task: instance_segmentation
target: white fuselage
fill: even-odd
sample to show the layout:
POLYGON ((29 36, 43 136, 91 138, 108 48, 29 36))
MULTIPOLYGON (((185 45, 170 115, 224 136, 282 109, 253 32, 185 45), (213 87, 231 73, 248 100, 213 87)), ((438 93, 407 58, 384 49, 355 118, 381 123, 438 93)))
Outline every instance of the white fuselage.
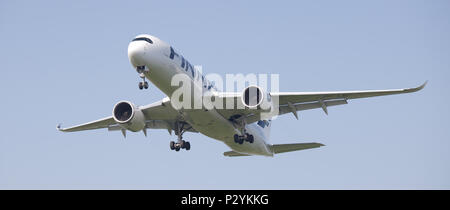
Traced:
MULTIPOLYGON (((143 39, 130 42, 128 49, 128 55, 131 63, 135 69, 139 66, 145 66, 144 76, 149 80, 159 89, 170 98, 174 92, 180 86, 172 86, 171 83, 173 77, 178 74, 183 74, 188 76, 191 81, 191 87, 196 90, 192 91, 192 101, 202 98, 204 93, 211 90, 212 85, 192 66, 188 61, 171 46, 156 37, 148 35, 140 35, 136 37, 143 39), (193 82, 196 80, 201 82, 193 82)), ((268 143, 270 125, 264 126, 264 128, 256 123, 247 124, 245 128, 248 133, 254 136, 254 143, 245 142, 241 144, 234 143, 234 134, 242 135, 241 131, 229 120, 224 117, 214 109, 207 110, 203 109, 183 109, 179 111, 184 121, 188 122, 195 130, 209 137, 222 141, 233 150, 240 153, 252 155, 274 156, 272 152, 269 148, 268 143)))

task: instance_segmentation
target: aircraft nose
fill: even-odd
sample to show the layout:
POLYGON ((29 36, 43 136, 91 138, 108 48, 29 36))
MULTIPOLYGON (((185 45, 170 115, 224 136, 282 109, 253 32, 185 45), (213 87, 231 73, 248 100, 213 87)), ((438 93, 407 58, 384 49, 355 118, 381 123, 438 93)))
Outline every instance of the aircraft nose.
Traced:
POLYGON ((128 56, 131 63, 134 67, 141 66, 145 66, 145 60, 147 48, 145 43, 141 42, 130 42, 129 46, 128 47, 128 56))

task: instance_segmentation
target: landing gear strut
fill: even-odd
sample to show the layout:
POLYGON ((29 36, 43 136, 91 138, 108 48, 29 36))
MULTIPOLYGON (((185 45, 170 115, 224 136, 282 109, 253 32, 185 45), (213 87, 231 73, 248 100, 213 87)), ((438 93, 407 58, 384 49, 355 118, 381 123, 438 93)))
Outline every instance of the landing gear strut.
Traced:
POLYGON ((243 135, 240 135, 236 134, 232 137, 234 137, 234 142, 239 144, 243 144, 245 140, 246 141, 250 143, 253 143, 254 141, 254 136, 246 132, 246 119, 244 118, 237 118, 239 119, 234 119, 233 121, 235 125, 240 131, 243 135))
POLYGON ((175 133, 178 137, 178 138, 177 142, 171 141, 170 144, 170 149, 178 152, 181 149, 190 150, 191 146, 189 141, 185 141, 182 139, 182 135, 186 130, 185 128, 184 130, 185 123, 177 123, 176 126, 177 128, 175 133))
POLYGON ((147 81, 145 80, 145 76, 144 72, 146 71, 145 68, 145 66, 138 66, 137 69, 136 69, 139 74, 140 78, 144 80, 138 84, 139 89, 141 89, 141 90, 145 88, 146 89, 148 89, 149 86, 147 81))

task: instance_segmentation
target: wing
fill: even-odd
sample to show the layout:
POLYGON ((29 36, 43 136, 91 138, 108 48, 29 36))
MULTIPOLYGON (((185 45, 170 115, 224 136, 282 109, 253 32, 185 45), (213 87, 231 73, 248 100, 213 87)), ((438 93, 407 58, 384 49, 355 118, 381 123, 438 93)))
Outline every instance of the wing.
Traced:
MULTIPOLYGON (((271 92, 270 95, 273 99, 278 99, 278 115, 289 113, 293 113, 296 118, 298 118, 297 111, 320 108, 322 108, 325 113, 328 114, 327 107, 332 106, 347 104, 349 99, 367 98, 370 97, 390 95, 416 92, 424 88, 427 82, 417 87, 413 88, 401 89, 379 90, 353 91, 316 92, 271 92)), ((261 118, 257 115, 259 110, 251 109, 240 109, 228 110, 218 110, 225 118, 232 119, 234 115, 246 118, 246 122, 249 123, 255 122, 261 118)), ((235 102, 239 102, 240 94, 235 93, 221 96, 226 100, 229 98, 234 98, 235 102)))
MULTIPOLYGON (((174 129, 174 123, 179 119, 179 115, 177 111, 171 106, 169 98, 164 98, 163 100, 144 106, 139 107, 144 114, 146 121, 146 128, 155 129, 167 129, 170 134, 173 127, 174 129)), ((110 116, 101 119, 67 128, 62 128, 58 124, 57 130, 65 132, 71 132, 88 130, 104 128, 107 128, 109 131, 122 130, 122 128, 115 121, 112 116, 110 116)), ((192 127, 185 130, 187 131, 196 132, 192 127)))
POLYGON ((324 92, 287 92, 271 93, 271 97, 279 97, 279 104, 282 105, 290 103, 300 103, 318 101, 322 100, 323 101, 333 100, 340 99, 351 99, 366 98, 370 97, 390 95, 408 93, 416 92, 424 88, 427 82, 417 87, 413 88, 402 89, 380 90, 356 91, 346 91, 324 92))
POLYGON ((106 128, 112 125, 116 124, 116 123, 111 115, 110 117, 107 117, 97 120, 82 124, 79 125, 66 128, 61 128, 61 124, 58 125, 57 128, 60 131, 67 132, 71 132, 87 130, 98 129, 102 128, 106 128))

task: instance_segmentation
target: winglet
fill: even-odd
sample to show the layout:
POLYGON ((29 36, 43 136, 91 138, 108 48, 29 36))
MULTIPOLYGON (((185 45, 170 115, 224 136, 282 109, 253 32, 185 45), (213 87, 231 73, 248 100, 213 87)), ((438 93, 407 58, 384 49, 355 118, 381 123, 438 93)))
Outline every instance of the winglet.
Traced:
POLYGON ((416 92, 421 90, 427 85, 428 81, 429 80, 425 81, 422 85, 418 86, 419 87, 405 89, 406 92, 416 92))
POLYGON ((61 129, 61 123, 59 123, 56 127, 57 130, 59 131, 63 131, 63 129, 61 129))
POLYGON ((417 87, 417 90, 421 90, 427 85, 428 81, 427 79, 421 86, 417 87))

